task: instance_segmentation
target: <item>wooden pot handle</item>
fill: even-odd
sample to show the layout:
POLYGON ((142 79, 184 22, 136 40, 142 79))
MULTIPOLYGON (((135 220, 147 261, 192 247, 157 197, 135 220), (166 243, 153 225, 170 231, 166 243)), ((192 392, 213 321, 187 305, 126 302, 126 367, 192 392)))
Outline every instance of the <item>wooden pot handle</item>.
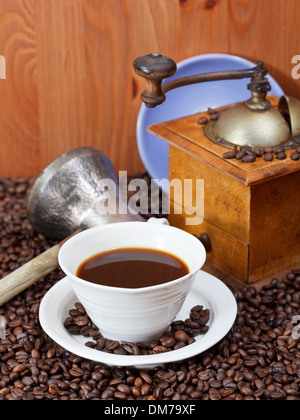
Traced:
POLYGON ((58 267, 58 254, 62 244, 58 244, 36 257, 0 280, 0 306, 2 305, 48 274, 58 267))
POLYGON ((72 235, 58 244, 50 248, 46 251, 31 260, 22 266, 0 280, 0 306, 8 301, 23 291, 27 288, 53 271, 59 266, 58 261, 58 255, 61 247, 69 238, 80 232, 80 229, 72 235))

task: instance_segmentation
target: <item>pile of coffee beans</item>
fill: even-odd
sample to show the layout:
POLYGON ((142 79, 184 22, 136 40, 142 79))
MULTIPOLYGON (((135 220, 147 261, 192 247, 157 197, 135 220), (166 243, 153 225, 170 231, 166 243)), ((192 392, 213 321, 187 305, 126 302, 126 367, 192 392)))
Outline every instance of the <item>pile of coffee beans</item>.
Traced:
MULTIPOLYGON (((263 158, 267 162, 272 162, 275 158, 278 160, 283 160, 288 157, 286 148, 283 146, 274 147, 255 148, 248 146, 235 146, 234 150, 225 152, 222 156, 226 159, 235 159, 247 163, 255 162, 257 158, 263 158)), ((298 161, 300 158, 300 145, 294 151, 292 150, 290 154, 290 158, 295 161, 298 161)))
POLYGON ((30 188, 34 180, 30 179, 16 178, 12 179, 3 177, 0 181, 0 278, 15 270, 36 256, 45 251, 54 244, 54 241, 46 240, 41 234, 34 232, 27 218, 25 198, 27 190, 30 188))
POLYGON ((169 330, 156 340, 150 341, 147 345, 131 342, 122 344, 118 341, 111 340, 104 338, 96 325, 91 321, 81 303, 77 301, 74 308, 69 310, 69 314, 64 323, 65 328, 72 334, 77 335, 81 335, 85 337, 91 337, 94 341, 87 341, 85 346, 105 352, 122 355, 150 355, 167 352, 179 349, 195 342, 195 336, 202 335, 207 333, 209 329, 208 323, 210 316, 210 309, 204 309, 202 305, 198 305, 193 307, 190 312, 190 317, 184 321, 178 319, 172 323, 169 330))
MULTIPOLYGON (((0 341, 0 400, 141 400, 300 400, 300 334, 298 317, 300 313, 300 269, 296 269, 281 278, 274 279, 259 292, 253 287, 242 287, 233 291, 238 304, 238 314, 235 322, 228 334, 217 344, 204 353, 184 361, 165 364, 149 370, 117 366, 113 368, 75 355, 53 342, 41 328, 38 317, 40 302, 49 289, 64 276, 58 269, 11 300, 0 308, 0 315, 6 322, 5 335, 0 341)), ((0 253, 2 257, 0 267, 2 276, 52 245, 51 241, 33 232, 26 218, 25 195, 32 181, 0 179, 0 253)))

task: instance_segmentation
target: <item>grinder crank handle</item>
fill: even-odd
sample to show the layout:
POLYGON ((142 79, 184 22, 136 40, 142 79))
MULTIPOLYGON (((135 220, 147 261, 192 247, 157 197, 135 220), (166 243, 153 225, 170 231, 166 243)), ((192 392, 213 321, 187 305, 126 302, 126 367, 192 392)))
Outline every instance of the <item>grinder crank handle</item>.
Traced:
POLYGON ((138 57, 134 60, 133 65, 135 73, 146 80, 146 88, 141 95, 142 100, 148 108, 153 108, 163 103, 166 98, 165 94, 171 90, 179 87, 199 83, 222 80, 231 80, 247 78, 253 79, 247 88, 259 95, 264 94, 271 89, 268 80, 264 77, 268 72, 262 61, 258 61, 255 67, 247 69, 235 70, 229 70, 197 74, 176 79, 168 82, 162 85, 162 80, 174 75, 177 69, 176 63, 169 57, 157 53, 153 53, 138 57))
MULTIPOLYGON (((29 261, 25 264, 0 280, 0 306, 7 302, 21 292, 56 269, 59 266, 58 261, 58 255, 61 247, 67 239, 66 239, 29 261)), ((75 235, 78 231, 71 236, 75 235)))
POLYGON ((153 53, 151 54, 144 55, 135 59, 133 66, 135 73, 146 80, 146 87, 144 91, 141 95, 141 98, 147 107, 152 108, 164 102, 166 98, 162 88, 162 83, 163 79, 170 77, 177 71, 177 64, 170 58, 157 53, 153 53))

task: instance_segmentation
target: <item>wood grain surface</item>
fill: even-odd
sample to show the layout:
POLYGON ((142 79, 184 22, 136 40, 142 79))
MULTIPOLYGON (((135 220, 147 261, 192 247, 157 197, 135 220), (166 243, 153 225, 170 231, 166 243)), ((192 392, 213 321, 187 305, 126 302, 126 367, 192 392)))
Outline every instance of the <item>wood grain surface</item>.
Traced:
POLYGON ((37 176, 47 164, 67 150, 85 145, 98 147, 111 159, 116 169, 135 173, 144 169, 138 151, 136 141, 136 122, 141 103, 139 97, 145 83, 132 72, 132 62, 137 56, 154 51, 170 56, 177 62, 195 55, 207 53, 227 53, 241 56, 252 61, 263 60, 274 78, 278 81, 287 94, 300 98, 300 80, 292 79, 292 58, 300 53, 300 32, 297 27, 300 20, 300 0, 25 0, 0 0, 0 53, 6 59, 6 80, 0 80, 0 176, 37 176))

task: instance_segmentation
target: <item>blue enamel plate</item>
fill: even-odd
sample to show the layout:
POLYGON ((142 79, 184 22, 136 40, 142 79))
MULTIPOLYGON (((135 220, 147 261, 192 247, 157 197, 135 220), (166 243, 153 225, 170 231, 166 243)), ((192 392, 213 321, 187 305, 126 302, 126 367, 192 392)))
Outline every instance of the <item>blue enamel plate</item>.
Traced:
MULTIPOLYGON (((148 108, 142 103, 139 113, 137 123, 137 143, 140 156, 145 167, 151 178, 160 180, 169 178, 169 147, 167 143, 147 131, 148 126, 175 119, 204 111, 209 107, 214 108, 246 100, 250 98, 250 93, 247 87, 248 79, 242 79, 240 80, 232 80, 209 82, 196 84, 175 89, 166 94, 167 99, 163 104, 153 109, 148 108)), ((228 70, 234 70, 250 68, 255 66, 255 63, 234 55, 222 54, 206 54, 192 57, 178 63, 175 75, 165 81, 167 81, 199 73, 228 70)), ((271 93, 279 97, 285 94, 282 89, 272 76, 267 75, 272 88, 271 93)))

